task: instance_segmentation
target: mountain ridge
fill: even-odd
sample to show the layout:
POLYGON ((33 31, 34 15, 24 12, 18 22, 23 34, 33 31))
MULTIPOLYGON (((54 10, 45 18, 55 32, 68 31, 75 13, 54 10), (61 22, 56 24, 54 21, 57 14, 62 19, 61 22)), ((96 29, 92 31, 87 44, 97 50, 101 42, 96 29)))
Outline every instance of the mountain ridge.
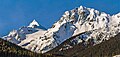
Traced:
POLYGON ((22 27, 21 29, 12 31, 10 34, 2 38, 4 39, 14 43, 22 47, 35 52, 40 53, 44 53, 58 46, 63 42, 71 37, 76 35, 80 33, 86 32, 87 33, 83 34, 76 38, 72 40, 74 42, 75 40, 78 44, 84 41, 87 42, 89 39, 93 39, 94 44, 92 45, 96 45, 100 43, 104 40, 109 40, 109 38, 114 36, 120 32, 120 13, 116 14, 117 15, 110 16, 110 15, 103 12, 98 12, 100 11, 91 8, 87 8, 82 6, 79 7, 69 11, 66 11, 62 16, 59 21, 54 24, 53 24, 52 28, 50 28, 47 30, 42 29, 34 27, 22 27))

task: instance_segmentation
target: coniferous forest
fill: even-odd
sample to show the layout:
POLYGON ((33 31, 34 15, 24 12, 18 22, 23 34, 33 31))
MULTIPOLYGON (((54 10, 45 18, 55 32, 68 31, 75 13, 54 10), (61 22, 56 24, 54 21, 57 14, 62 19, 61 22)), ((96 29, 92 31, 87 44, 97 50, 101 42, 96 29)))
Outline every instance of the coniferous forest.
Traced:
POLYGON ((0 57, 55 57, 51 55, 44 55, 46 54, 42 55, 44 54, 40 54, 33 52, 30 51, 20 47, 14 44, 2 39, 0 39, 0 57))
POLYGON ((55 57, 59 56, 57 57, 111 57, 116 55, 120 55, 120 33, 114 37, 112 37, 108 40, 106 40, 99 44, 94 46, 91 45, 83 46, 81 42, 80 44, 73 46, 75 47, 62 51, 57 51, 60 50, 61 46, 62 48, 64 44, 68 43, 69 42, 65 42, 63 43, 59 46, 52 50, 47 53, 51 54, 50 53, 58 56, 55 57))

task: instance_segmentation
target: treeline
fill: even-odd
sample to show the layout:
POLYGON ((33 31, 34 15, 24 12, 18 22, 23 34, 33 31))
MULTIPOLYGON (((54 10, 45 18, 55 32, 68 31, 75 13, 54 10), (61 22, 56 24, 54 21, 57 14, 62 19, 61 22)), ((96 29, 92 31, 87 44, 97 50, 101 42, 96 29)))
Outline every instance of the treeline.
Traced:
POLYGON ((63 51, 59 51, 61 47, 64 47, 62 45, 67 44, 65 43, 62 44, 56 48, 48 52, 49 53, 53 54, 54 55, 63 55, 60 57, 112 57, 112 56, 120 54, 120 33, 114 37, 111 37, 110 39, 103 42, 99 44, 94 46, 90 45, 85 46, 84 47, 82 43, 79 44, 74 46, 74 47, 63 51))
POLYGON ((30 51, 20 47, 14 44, 9 42, 2 39, 0 39, 0 57, 55 57, 49 54, 40 54, 33 52, 30 51))

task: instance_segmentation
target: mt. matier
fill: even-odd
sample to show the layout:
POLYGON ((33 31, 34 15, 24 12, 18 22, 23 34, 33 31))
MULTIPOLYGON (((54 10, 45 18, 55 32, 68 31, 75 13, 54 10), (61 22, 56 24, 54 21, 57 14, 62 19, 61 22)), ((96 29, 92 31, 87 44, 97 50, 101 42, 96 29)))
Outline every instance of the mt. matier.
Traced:
MULTIPOLYGON (((64 44, 62 48, 61 46, 58 51, 62 51, 71 49, 75 46, 79 44, 86 47, 86 46, 90 45, 94 47, 94 46, 98 45, 103 42, 105 42, 115 36, 119 33, 120 33, 120 13, 110 16, 110 15, 91 8, 87 8, 82 6, 79 7, 65 12, 60 19, 60 20, 53 24, 51 28, 47 29, 46 29, 34 20, 29 26, 22 27, 17 30, 14 30, 10 32, 7 36, 2 37, 2 39, 9 41, 22 47, 23 48, 30 50, 34 52, 41 53, 45 53, 52 50, 57 47, 61 45, 61 43, 68 41, 68 43, 64 44)), ((77 53, 74 55, 78 55, 77 53)), ((120 51, 120 48, 119 49, 120 51)))

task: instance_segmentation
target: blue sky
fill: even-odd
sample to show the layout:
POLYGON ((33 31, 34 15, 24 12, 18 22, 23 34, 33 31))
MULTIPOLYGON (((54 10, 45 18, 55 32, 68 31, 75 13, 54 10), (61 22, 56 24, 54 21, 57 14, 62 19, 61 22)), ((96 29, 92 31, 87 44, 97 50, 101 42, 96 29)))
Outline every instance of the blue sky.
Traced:
POLYGON ((105 12, 111 15, 114 14, 118 14, 116 13, 120 12, 120 0, 0 0, 0 35, 2 36, 8 34, 11 30, 16 29, 17 29, 22 26, 26 26, 34 19, 35 19, 43 26, 47 28, 51 27, 54 22, 58 20, 59 20, 59 19, 66 10, 70 10, 74 8, 79 7, 81 5, 87 7, 93 8, 103 12, 105 12))

